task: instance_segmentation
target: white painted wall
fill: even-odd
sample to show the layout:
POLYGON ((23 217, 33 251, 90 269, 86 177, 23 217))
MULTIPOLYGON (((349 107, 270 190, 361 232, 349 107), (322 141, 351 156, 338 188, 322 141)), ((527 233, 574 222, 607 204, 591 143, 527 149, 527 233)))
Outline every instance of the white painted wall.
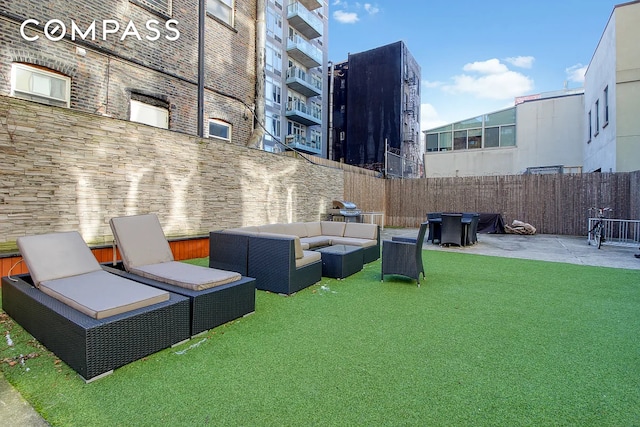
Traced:
POLYGON ((516 106, 516 147, 511 147, 424 153, 425 177, 477 176, 522 174, 529 167, 552 166, 561 165, 567 167, 582 166, 582 148, 585 123, 583 119, 584 105, 584 94, 550 98, 544 98, 525 102, 516 106))
POLYGON ((599 170, 606 172, 616 172, 616 110, 616 91, 616 14, 614 11, 601 37, 585 76, 585 93, 583 122, 585 123, 583 136, 584 146, 584 159, 583 172, 589 172, 599 170), (604 104, 603 91, 608 85, 609 91, 609 123, 605 125, 604 118, 604 104), (600 100, 600 130, 596 129, 596 100, 600 100), (589 143, 588 116, 590 110, 592 117, 592 135, 589 143))

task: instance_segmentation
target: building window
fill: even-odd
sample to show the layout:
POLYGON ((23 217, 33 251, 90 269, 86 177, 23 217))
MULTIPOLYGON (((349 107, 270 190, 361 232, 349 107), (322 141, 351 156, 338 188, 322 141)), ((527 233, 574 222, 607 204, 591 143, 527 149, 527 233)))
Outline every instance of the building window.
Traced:
POLYGON ((155 12, 159 12, 161 15, 169 17, 171 16, 171 0, 130 0, 130 2, 150 11, 155 12))
POLYGON ((266 25, 267 29, 267 35, 270 36, 279 42, 282 42, 283 30, 283 21, 282 16, 278 15, 271 9, 267 9, 267 21, 266 25))
POLYGON ((228 123, 221 120, 215 119, 209 119, 208 133, 208 137, 211 138, 223 140, 228 142, 232 141, 231 140, 232 125, 228 123))
POLYGON ((500 127, 490 127, 485 129, 485 135, 484 148, 492 148, 499 147, 500 143, 499 138, 500 140, 500 127))
POLYGON ((456 150, 463 150, 467 148, 467 133, 466 129, 461 131, 455 131, 454 134, 454 140, 453 149, 456 150))
POLYGON ((281 116, 273 112, 269 111, 266 113, 266 117, 267 131, 270 136, 274 138, 281 138, 281 116))
POLYGON ((598 99, 595 103, 595 131, 594 136, 597 136, 599 133, 600 127, 599 108, 599 101, 598 99))
POLYGON ((508 126, 502 126, 500 129, 500 147, 505 147, 516 146, 516 138, 515 125, 508 126))
POLYGON ((589 143, 591 142, 592 134, 592 113, 590 110, 588 113, 588 138, 587 143, 589 143))
POLYGON ((60 74, 37 67, 24 64, 13 63, 11 72, 11 95, 19 98, 55 106, 66 107, 70 107, 70 78, 60 74))
POLYGON ((608 91, 608 87, 609 86, 605 87, 603 96, 604 98, 604 119, 603 128, 607 126, 609 121, 609 102, 608 91))
POLYGON ((130 121, 141 123, 159 128, 168 129, 169 121, 169 114, 168 105, 163 101, 157 100, 153 101, 153 98, 142 96, 137 96, 133 93, 130 102, 130 121))
POLYGON ((477 149, 482 148, 482 129, 469 129, 468 132, 468 149, 477 149))
POLYGON ((282 74, 282 53, 280 49, 267 41, 266 49, 266 53, 265 64, 267 70, 272 72, 280 77, 282 74))
POLYGON ((234 0, 207 0, 206 8, 208 13, 212 15, 216 18, 232 27, 234 26, 234 0))

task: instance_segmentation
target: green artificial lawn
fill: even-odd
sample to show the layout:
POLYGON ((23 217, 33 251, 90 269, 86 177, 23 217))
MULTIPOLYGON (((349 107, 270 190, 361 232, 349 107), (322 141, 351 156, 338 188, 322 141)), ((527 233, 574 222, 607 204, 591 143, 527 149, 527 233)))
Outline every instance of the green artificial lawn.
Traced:
MULTIPOLYGON (((640 425, 640 271, 636 271, 433 251, 423 252, 427 276, 419 289, 412 280, 390 275, 380 283, 380 260, 365 266, 364 270, 342 281, 327 279, 290 297, 257 291, 255 313, 116 370, 113 374, 88 385, 5 315, 1 324, 15 344, 11 347, 0 341, 1 369, 8 380, 54 426, 109 426, 206 425, 287 426, 318 425, 443 425, 538 426, 546 425, 623 426, 640 425), (24 363, 14 363, 20 353, 28 356, 24 363)), ((207 266, 206 259, 193 261, 207 266)))

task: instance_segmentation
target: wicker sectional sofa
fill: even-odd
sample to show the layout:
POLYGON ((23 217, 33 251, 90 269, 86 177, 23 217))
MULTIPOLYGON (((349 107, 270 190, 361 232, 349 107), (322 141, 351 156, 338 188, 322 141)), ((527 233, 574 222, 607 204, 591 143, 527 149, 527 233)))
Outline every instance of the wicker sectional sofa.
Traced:
POLYGON ((321 255, 315 249, 332 245, 341 245, 362 246, 365 263, 374 261, 380 257, 380 234, 378 225, 349 222, 318 221, 243 227, 210 232, 209 267, 233 271, 256 279, 256 288, 283 294, 291 294, 318 282, 322 275, 322 266, 321 255))

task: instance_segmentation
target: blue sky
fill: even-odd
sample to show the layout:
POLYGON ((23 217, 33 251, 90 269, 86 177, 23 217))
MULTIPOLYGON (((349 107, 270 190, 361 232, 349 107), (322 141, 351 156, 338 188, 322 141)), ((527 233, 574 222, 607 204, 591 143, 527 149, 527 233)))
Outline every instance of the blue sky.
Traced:
POLYGON ((329 4, 329 60, 335 62, 345 61, 350 53, 361 52, 401 40, 420 64, 422 71, 422 94, 421 125, 423 130, 512 106, 515 97, 570 88, 582 88, 584 74, 615 5, 625 0, 394 0, 379 0, 368 3, 348 0, 327 0, 329 4))

